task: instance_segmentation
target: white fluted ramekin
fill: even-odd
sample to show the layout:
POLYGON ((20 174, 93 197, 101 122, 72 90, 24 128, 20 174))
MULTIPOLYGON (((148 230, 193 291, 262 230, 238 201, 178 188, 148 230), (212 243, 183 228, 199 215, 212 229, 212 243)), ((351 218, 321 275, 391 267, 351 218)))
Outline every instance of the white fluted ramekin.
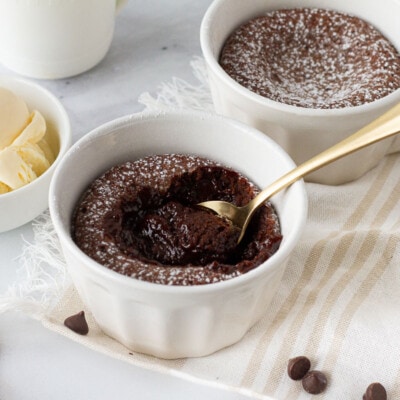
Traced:
MULTIPOLYGON (((399 22, 400 4, 398 0, 282 0, 214 0, 204 16, 200 31, 201 47, 208 68, 209 82, 216 111, 221 114, 242 121, 264 132, 282 146, 297 164, 301 163, 343 139, 380 115, 400 101, 400 89, 379 100, 360 106, 329 110, 304 108, 283 104, 266 98, 254 93, 237 83, 223 70, 218 61, 223 44, 227 38, 238 26, 251 18, 273 10, 285 8, 315 7, 335 10, 356 15, 371 23, 383 33, 395 46, 400 52, 400 26, 399 22)), ((400 138, 389 138, 323 168, 307 176, 306 180, 327 184, 340 184, 356 179, 378 164, 385 154, 400 150, 400 138)))
POLYGON ((129 160, 134 160, 152 154, 179 153, 194 154, 218 161, 241 172, 261 188, 293 167, 294 163, 278 145, 262 133, 237 121, 214 115, 198 113, 172 112, 168 113, 138 114, 121 118, 99 127, 88 134, 74 145, 63 159, 56 171, 50 189, 50 210, 54 225, 61 242, 71 276, 82 299, 104 332, 119 341, 132 350, 164 358, 196 357, 212 353, 241 339, 250 327, 263 316, 279 286, 287 261, 301 234, 306 220, 307 201, 303 182, 297 182, 287 190, 275 196, 273 202, 279 215, 283 234, 283 240, 279 249, 272 257, 259 267, 243 275, 227 281, 207 285, 186 287, 168 286, 140 281, 117 273, 98 264, 82 252, 71 239, 71 220, 74 207, 85 188, 98 176, 113 165, 129 160))

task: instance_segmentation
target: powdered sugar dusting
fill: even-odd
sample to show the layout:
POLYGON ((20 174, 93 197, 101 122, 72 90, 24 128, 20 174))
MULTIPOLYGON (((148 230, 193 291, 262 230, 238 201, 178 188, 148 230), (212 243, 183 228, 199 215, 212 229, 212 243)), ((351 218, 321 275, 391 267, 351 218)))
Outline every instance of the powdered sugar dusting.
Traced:
MULTIPOLYGON (((205 265, 167 265, 145 257, 137 247, 124 244, 124 233, 119 230, 124 217, 121 213, 132 213, 136 215, 142 211, 140 203, 142 190, 150 191, 149 196, 164 196, 171 186, 173 180, 185 174, 197 171, 200 167, 220 166, 218 163, 191 155, 167 154, 150 156, 138 160, 113 167, 93 182, 78 204, 73 221, 73 238, 83 251, 105 267, 136 279, 167 285, 182 285, 207 284, 233 278, 262 263, 276 250, 281 238, 278 217, 270 206, 263 207, 260 228, 256 230, 256 239, 244 251, 253 257, 244 259, 235 265, 211 262, 205 265), (118 234, 109 235, 115 225, 118 234), (127 198, 129 202, 129 211, 126 205, 127 198)), ((247 190, 246 194, 238 193, 235 198, 246 203, 258 191, 253 184, 239 174, 239 179, 247 190)))
POLYGON ((400 55, 391 43, 369 24, 359 18, 334 11, 317 9, 289 9, 274 11, 253 19, 239 27, 227 40, 221 54, 220 63, 227 73, 240 84, 261 95, 282 103, 309 108, 340 108, 361 105, 381 98, 400 88, 400 55))

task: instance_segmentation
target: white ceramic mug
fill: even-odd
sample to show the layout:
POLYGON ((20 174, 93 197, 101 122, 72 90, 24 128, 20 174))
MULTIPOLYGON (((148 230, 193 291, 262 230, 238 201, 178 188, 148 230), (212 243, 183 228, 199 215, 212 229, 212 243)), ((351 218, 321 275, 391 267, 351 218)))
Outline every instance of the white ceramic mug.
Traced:
POLYGON ((127 0, 0 0, 0 62, 10 69, 22 75, 40 79, 54 79, 63 78, 79 74, 93 67, 101 61, 110 47, 114 29, 115 14, 127 0))

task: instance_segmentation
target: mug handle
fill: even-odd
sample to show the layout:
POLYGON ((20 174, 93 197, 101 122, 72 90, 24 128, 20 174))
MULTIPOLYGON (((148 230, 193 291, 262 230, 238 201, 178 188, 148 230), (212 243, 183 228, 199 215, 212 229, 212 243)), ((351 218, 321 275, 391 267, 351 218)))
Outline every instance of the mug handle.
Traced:
POLYGON ((116 0, 116 13, 118 13, 127 2, 127 0, 116 0))

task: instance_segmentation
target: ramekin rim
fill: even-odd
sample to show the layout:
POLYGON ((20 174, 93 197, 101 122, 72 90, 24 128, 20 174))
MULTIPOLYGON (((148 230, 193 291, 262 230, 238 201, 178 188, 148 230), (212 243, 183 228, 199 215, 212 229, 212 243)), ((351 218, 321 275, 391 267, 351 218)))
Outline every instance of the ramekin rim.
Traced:
POLYGON ((97 262, 88 256, 74 243, 70 234, 65 228, 63 223, 59 217, 55 200, 55 188, 62 166, 75 151, 79 151, 79 147, 101 136, 107 135, 136 119, 140 120, 164 117, 178 116, 212 118, 229 121, 229 123, 235 124, 272 143, 281 156, 285 158, 289 166, 295 166, 290 157, 277 143, 254 128, 230 118, 208 112, 177 110, 170 110, 166 111, 147 111, 126 115, 105 123, 95 128, 79 140, 68 150, 61 163, 57 166, 50 185, 49 198, 49 208, 53 224, 62 244, 81 260, 84 265, 97 275, 100 275, 126 287, 139 288, 144 291, 157 291, 157 293, 196 294, 200 295, 236 287, 254 279, 267 268, 279 268, 281 263, 288 257, 297 243, 306 223, 308 207, 305 185, 302 180, 295 183, 288 189, 298 191, 299 211, 299 217, 296 227, 287 238, 284 243, 285 247, 280 252, 279 250, 261 265, 242 275, 227 280, 205 285, 192 285, 188 286, 159 284, 140 280, 113 271, 97 262))
POLYGON ((206 11, 202 19, 200 27, 200 46, 207 65, 226 85, 246 98, 262 106, 271 108, 276 110, 306 117, 339 117, 351 114, 357 115, 362 113, 366 113, 372 109, 385 106, 385 103, 390 103, 393 97, 399 97, 400 102, 400 88, 389 94, 379 99, 358 106, 328 109, 324 109, 300 107, 279 102, 260 95, 255 93, 241 85, 228 75, 221 66, 211 50, 210 40, 210 27, 213 20, 212 18, 221 0, 214 0, 206 11))

